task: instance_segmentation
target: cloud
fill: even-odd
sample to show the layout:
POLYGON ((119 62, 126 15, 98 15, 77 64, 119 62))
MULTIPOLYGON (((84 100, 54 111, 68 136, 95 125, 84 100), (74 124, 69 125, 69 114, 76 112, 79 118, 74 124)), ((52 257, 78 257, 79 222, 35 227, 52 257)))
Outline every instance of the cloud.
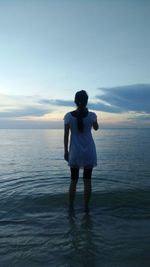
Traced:
POLYGON ((135 114, 135 115, 128 118, 128 120, 133 120, 142 121, 146 121, 150 122, 150 114, 135 114))
MULTIPOLYGON (((122 111, 120 109, 116 107, 112 107, 111 105, 105 104, 100 101, 99 101, 95 103, 90 102, 88 103, 88 107, 93 110, 102 110, 106 112, 118 113, 122 111)), ((72 107, 72 109, 75 105, 74 101, 69 100, 51 99, 41 99, 39 102, 39 103, 44 104, 54 105, 59 106, 68 107, 72 107)))
POLYGON ((37 117, 42 116, 52 111, 49 106, 47 106, 43 104, 39 104, 39 101, 40 97, 38 96, 21 96, 17 95, 13 96, 10 95, 0 94, 0 99, 1 103, 0 110, 0 118, 12 118, 27 117, 32 116, 37 117))
POLYGON ((40 104, 53 105, 59 106, 72 107, 74 106, 74 102, 70 100, 66 100, 54 99, 43 99, 39 100, 39 102, 40 104))
MULTIPOLYGON (((149 114, 150 112, 150 85, 146 84, 138 84, 136 85, 132 85, 122 86, 107 88, 100 88, 98 89, 100 93, 95 98, 95 102, 90 102, 88 103, 88 107, 93 110, 106 112, 111 113, 123 113, 134 112, 141 113, 143 112, 149 114)), ((68 107, 74 107, 74 105, 73 101, 56 99, 55 100, 49 99, 42 99, 41 98, 40 103, 45 104, 68 107)))
POLYGON ((120 113, 122 111, 119 107, 115 106, 110 106, 112 105, 105 104, 99 101, 100 102, 92 103, 89 102, 88 107, 93 110, 98 111, 100 111, 112 113, 120 113))
POLYGON ((42 116, 50 112, 50 110, 49 109, 45 109, 38 107, 25 107, 18 109, 14 109, 7 111, 0 112, 0 117, 6 118, 17 117, 35 116, 42 116))
POLYGON ((150 113, 150 85, 146 84, 140 84, 136 85, 132 85, 116 87, 99 89, 101 93, 100 95, 97 95, 97 99, 104 101, 109 104, 112 108, 116 108, 117 111, 117 108, 119 112, 130 112, 132 111, 137 112, 141 112, 150 113))

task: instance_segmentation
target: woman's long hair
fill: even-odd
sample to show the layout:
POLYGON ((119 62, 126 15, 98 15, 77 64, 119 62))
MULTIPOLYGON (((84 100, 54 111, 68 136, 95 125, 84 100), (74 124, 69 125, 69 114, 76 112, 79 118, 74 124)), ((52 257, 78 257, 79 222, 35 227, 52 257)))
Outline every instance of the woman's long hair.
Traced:
POLYGON ((76 111, 75 116, 77 119, 78 130, 81 132, 83 132, 84 128, 83 118, 87 116, 88 112, 88 108, 87 110, 86 106, 88 102, 88 95, 86 91, 84 90, 80 90, 82 91, 78 91, 75 95, 75 99, 74 102, 75 102, 78 108, 77 113, 76 111))

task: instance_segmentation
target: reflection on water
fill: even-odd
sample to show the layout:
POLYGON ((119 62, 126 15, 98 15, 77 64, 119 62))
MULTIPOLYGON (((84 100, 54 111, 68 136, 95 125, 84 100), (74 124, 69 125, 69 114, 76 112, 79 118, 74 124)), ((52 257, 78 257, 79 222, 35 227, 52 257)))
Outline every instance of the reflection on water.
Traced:
POLYGON ((92 266, 96 266, 96 257, 95 259, 96 252, 96 248, 94 242, 93 227, 92 216, 89 214, 84 214, 79 224, 77 221, 76 215, 74 211, 69 211, 68 215, 69 227, 68 234, 70 241, 70 254, 68 258, 69 259, 68 266, 87 266, 85 267, 92 266))

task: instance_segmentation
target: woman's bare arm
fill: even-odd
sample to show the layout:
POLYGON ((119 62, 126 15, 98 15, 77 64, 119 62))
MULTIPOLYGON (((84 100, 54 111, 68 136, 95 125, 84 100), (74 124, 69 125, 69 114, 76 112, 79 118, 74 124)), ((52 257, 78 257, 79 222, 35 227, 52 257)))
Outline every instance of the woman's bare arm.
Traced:
POLYGON ((98 130, 99 128, 99 126, 97 120, 93 122, 93 128, 94 130, 98 130))
POLYGON ((65 124, 64 129, 64 158, 67 162, 68 160, 69 154, 68 150, 69 136, 69 128, 70 130, 69 124, 65 124))

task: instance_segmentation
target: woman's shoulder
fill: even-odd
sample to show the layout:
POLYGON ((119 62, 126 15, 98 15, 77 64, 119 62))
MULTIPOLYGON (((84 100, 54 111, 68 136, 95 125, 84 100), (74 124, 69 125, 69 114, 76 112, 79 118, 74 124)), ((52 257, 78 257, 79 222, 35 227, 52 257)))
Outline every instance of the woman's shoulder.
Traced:
POLYGON ((95 112, 89 111, 88 112, 89 116, 94 117, 92 116, 97 116, 95 112))
POLYGON ((64 119, 65 123, 69 123, 72 117, 72 111, 69 112, 68 112, 64 115, 64 119))
POLYGON ((93 120, 93 121, 97 119, 97 116, 95 112, 89 111, 88 114, 89 118, 93 120))
POLYGON ((68 113, 65 113, 64 117, 67 116, 69 116, 71 112, 66 112, 68 113))
POLYGON ((96 113, 92 111, 89 110, 88 112, 90 115, 95 114, 96 116, 96 113))
POLYGON ((75 110, 71 111, 70 111, 65 114, 64 117, 70 116, 74 114, 75 112, 75 110))
POLYGON ((65 124, 68 124, 70 121, 70 112, 68 112, 64 115, 64 119, 63 117, 65 124))

